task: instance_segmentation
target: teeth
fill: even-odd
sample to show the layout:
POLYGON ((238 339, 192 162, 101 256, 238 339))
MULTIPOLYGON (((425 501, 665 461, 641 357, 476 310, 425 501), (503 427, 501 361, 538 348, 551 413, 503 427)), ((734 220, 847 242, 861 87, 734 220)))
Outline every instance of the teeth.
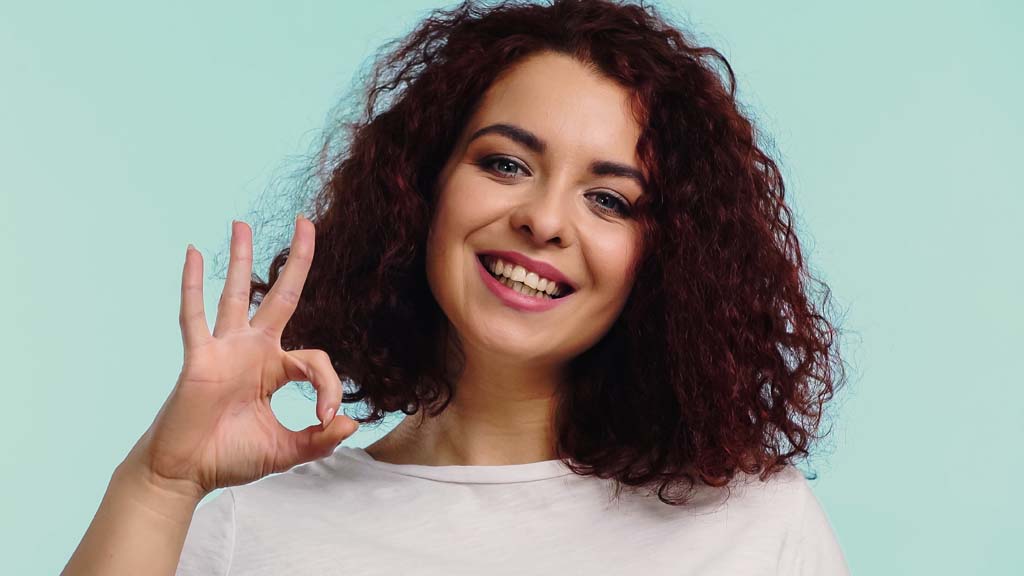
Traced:
POLYGON ((540 277, 536 274, 532 272, 527 273, 525 278, 524 283, 531 288, 537 289, 540 277))
POLYGON ((549 296, 560 296, 562 291, 554 280, 543 278, 536 273, 528 272, 520 265, 505 261, 500 258, 487 257, 485 261, 489 261, 488 269, 501 279, 510 281, 505 285, 511 287, 517 282, 526 289, 525 293, 530 295, 545 294, 549 296))
POLYGON ((559 294, 556 283, 533 273, 526 274, 522 266, 514 266, 501 260, 496 260, 489 264, 490 272, 496 273, 499 282, 521 294, 528 296, 549 300, 554 295, 559 294), (523 271, 522 280, 515 280, 516 274, 516 269, 523 271), (529 286, 531 281, 538 286, 542 286, 546 283, 546 290, 529 286))
POLYGON ((526 277, 526 272, 525 268, 519 265, 517 265, 513 268, 511 277, 513 281, 521 282, 525 281, 526 277))
POLYGON ((528 272, 524 267, 505 262, 499 258, 485 257, 489 269, 507 286, 511 287, 518 292, 533 296, 539 295, 558 296, 563 292, 555 281, 541 277, 533 272, 528 272), (518 284, 522 288, 514 288, 518 284))

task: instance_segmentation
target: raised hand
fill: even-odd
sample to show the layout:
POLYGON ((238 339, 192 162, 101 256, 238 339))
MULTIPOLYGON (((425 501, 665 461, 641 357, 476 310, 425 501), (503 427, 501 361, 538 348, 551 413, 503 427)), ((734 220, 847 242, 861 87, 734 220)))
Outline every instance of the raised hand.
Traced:
POLYGON ((203 302, 203 260, 198 250, 188 248, 182 277, 180 323, 184 347, 184 362, 178 381, 153 422, 125 460, 155 479, 177 489, 204 494, 217 488, 244 484, 330 454, 337 445, 357 430, 359 424, 344 415, 334 417, 342 398, 342 385, 325 351, 311 349, 284 351, 280 345, 281 334, 297 305, 314 254, 314 223, 299 216, 285 268, 250 321, 248 317, 252 253, 252 231, 242 222, 233 222, 229 268, 212 335, 208 329, 203 302), (289 381, 311 381, 317 392, 316 412, 322 424, 292 432, 278 421, 271 408, 271 395, 289 381))

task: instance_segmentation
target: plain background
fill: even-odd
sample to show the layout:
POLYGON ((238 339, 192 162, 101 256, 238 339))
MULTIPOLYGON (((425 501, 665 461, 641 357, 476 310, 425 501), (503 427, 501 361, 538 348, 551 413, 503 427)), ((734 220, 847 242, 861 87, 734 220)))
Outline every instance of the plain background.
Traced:
MULTIPOLYGON (((739 78, 739 96, 774 143, 809 264, 831 287, 848 333, 842 343, 852 370, 829 450, 815 460, 815 488, 856 574, 1018 574, 1024 508, 1019 497, 1024 433, 1024 383, 1018 365, 1024 341, 1022 195, 1023 11, 1019 2, 706 1, 659 3, 666 13, 727 55, 739 78)), ((378 45, 407 32, 436 2, 378 0, 371 3, 337 2, 45 2, 4 4, 0 13, 0 158, 2 257, 3 474, 0 478, 0 556, 7 574, 55 574, 64 566, 97 509, 111 473, 152 420, 180 370, 179 285, 186 245, 193 242, 206 256, 207 313, 213 318, 224 277, 213 257, 225 251, 231 219, 248 217, 308 151, 378 45)), ((315 422, 313 404, 290 384, 274 398, 274 409, 291 429, 315 422)), ((364 447, 391 428, 362 428, 349 444, 364 447)))

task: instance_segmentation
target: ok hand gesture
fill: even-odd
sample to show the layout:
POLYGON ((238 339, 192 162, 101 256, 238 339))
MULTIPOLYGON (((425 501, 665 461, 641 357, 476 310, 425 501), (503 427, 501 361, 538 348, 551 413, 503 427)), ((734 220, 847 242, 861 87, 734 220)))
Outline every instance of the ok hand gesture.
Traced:
POLYGON ((244 222, 233 222, 228 275, 219 303, 215 328, 212 335, 207 325, 203 300, 203 259, 198 251, 190 247, 185 258, 181 290, 180 323, 184 347, 184 363, 176 384, 151 425, 126 458, 156 480, 203 495, 219 488, 247 483, 330 454, 339 443, 357 430, 359 424, 344 415, 334 416, 342 398, 342 385, 325 351, 311 349, 283 351, 279 338, 297 305, 313 257, 315 229, 311 221, 298 216, 286 266, 252 318, 248 319, 252 257, 252 232, 244 222), (271 395, 289 381, 311 381, 317 392, 317 415, 322 425, 312 425, 298 432, 289 430, 278 421, 271 408, 271 395))

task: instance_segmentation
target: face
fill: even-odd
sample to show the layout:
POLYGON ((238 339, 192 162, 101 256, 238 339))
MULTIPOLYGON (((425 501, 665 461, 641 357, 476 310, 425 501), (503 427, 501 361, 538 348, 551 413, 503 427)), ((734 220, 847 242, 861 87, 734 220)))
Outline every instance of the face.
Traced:
POLYGON ((427 244, 426 263, 430 288, 465 347, 493 354, 504 361, 560 365, 592 346, 610 329, 626 302, 633 283, 633 269, 639 256, 640 229, 630 212, 643 192, 642 174, 636 148, 641 129, 630 113, 628 91, 566 55, 542 52, 508 70, 491 86, 463 131, 438 180, 437 204, 427 244), (541 279, 554 280, 561 298, 523 295, 514 288, 550 285, 541 279), (500 283, 487 271, 494 253, 502 253, 502 271, 513 278, 500 283))

